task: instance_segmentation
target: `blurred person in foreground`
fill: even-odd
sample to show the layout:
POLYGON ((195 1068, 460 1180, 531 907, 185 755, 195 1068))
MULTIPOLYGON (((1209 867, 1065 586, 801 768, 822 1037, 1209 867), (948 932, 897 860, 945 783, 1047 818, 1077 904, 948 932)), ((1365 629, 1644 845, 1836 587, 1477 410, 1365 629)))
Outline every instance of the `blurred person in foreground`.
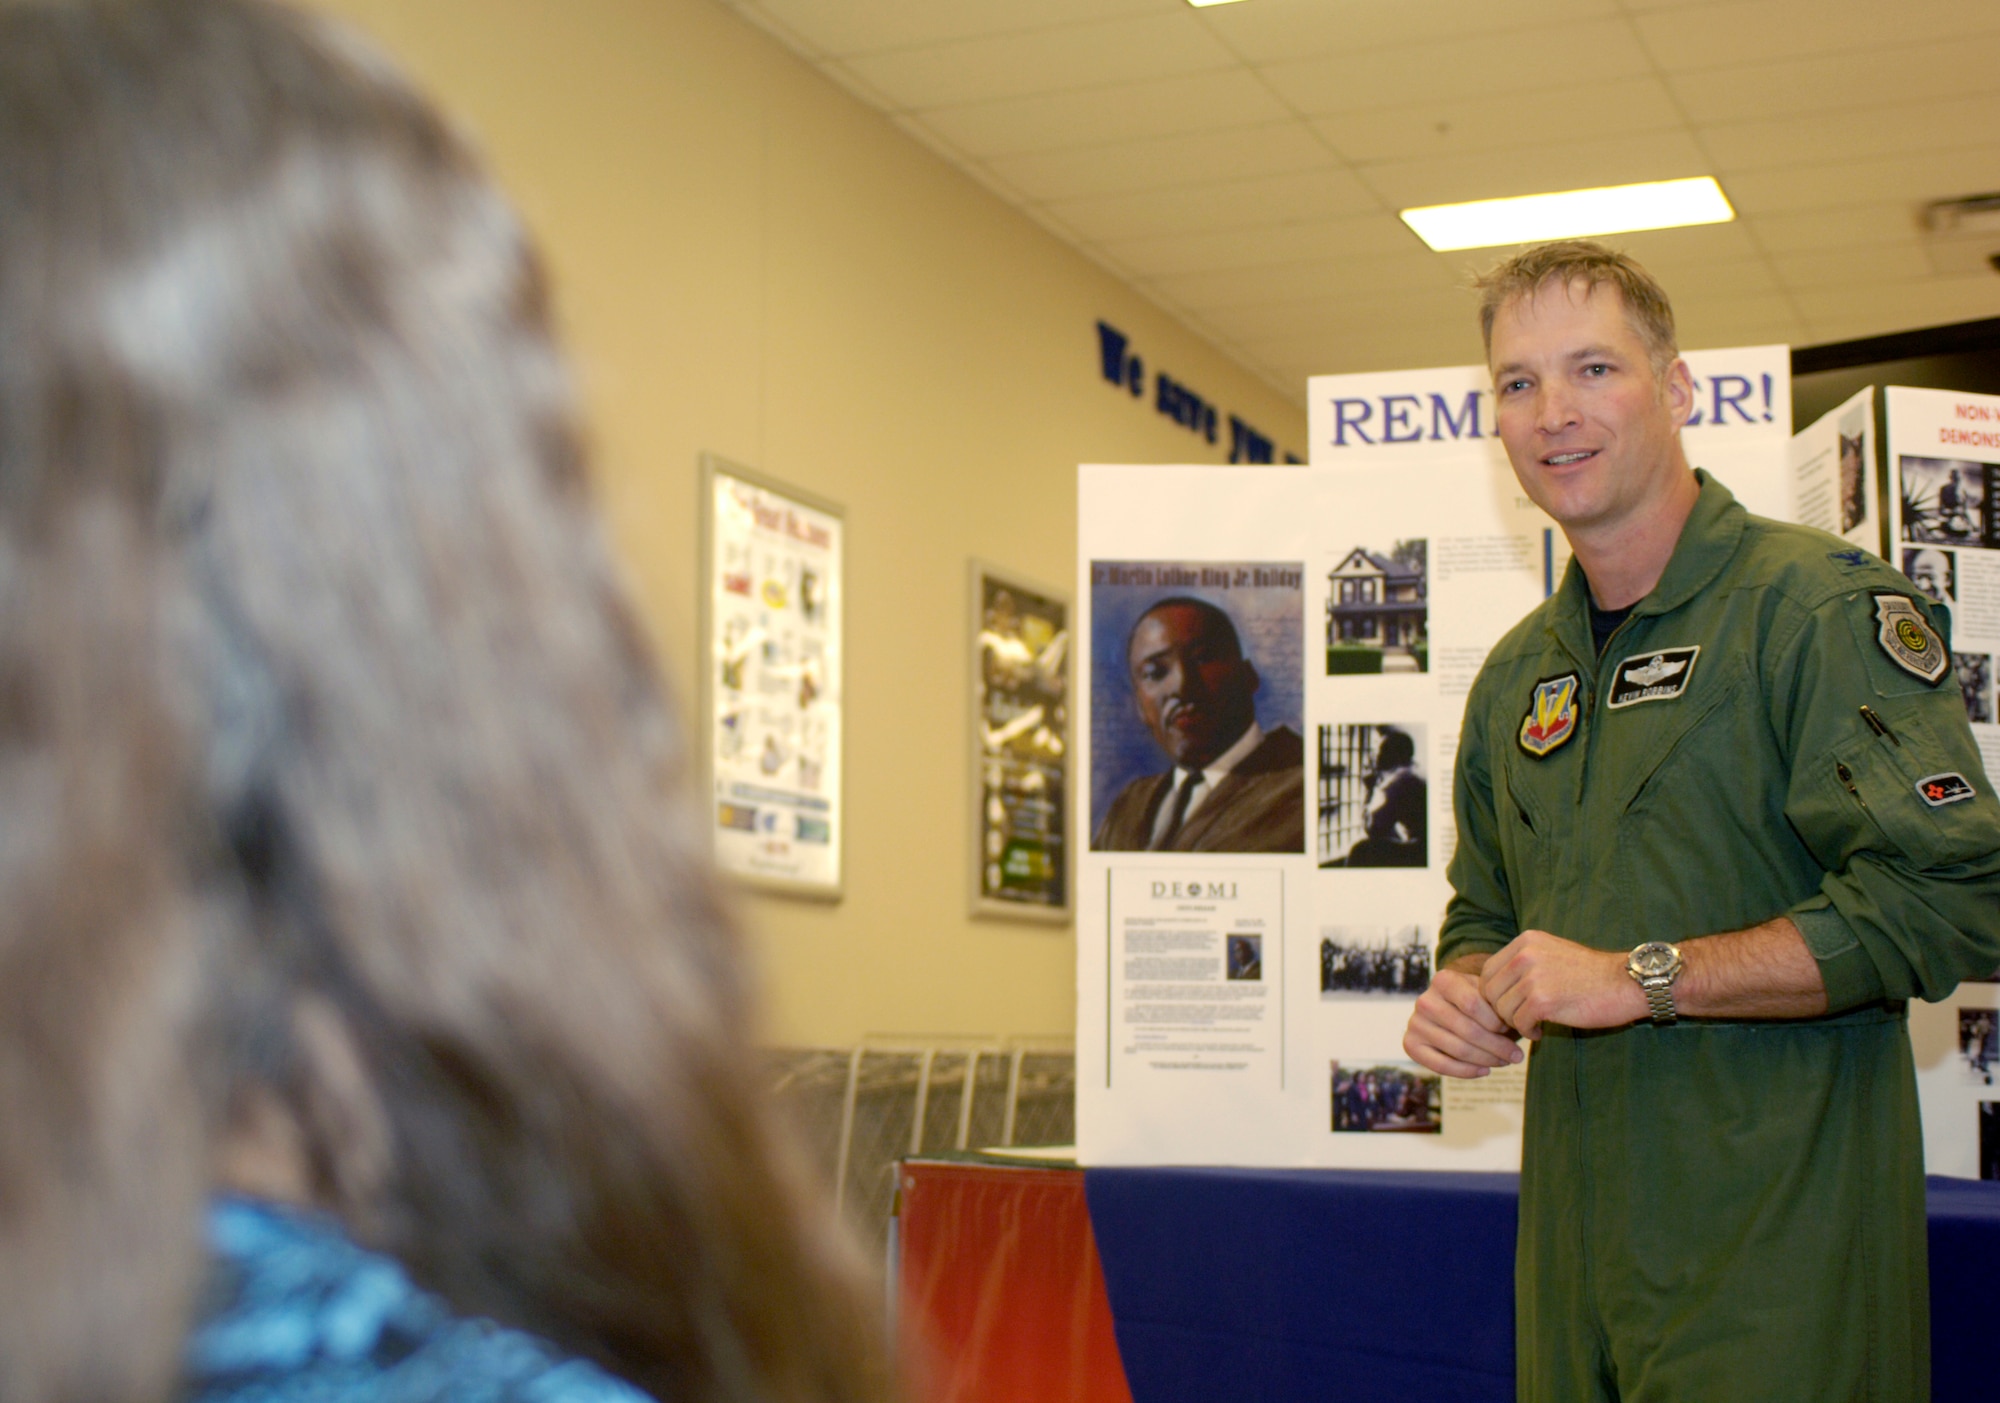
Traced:
POLYGON ((1749 516, 1719 481, 1689 466, 1680 435, 1696 401, 1665 293, 1634 261, 1593 243, 1565 242, 1523 251, 1480 282, 1499 433, 1523 490, 1564 529, 1574 554, 1560 589, 1494 646, 1468 698, 1454 782, 1459 835, 1434 979, 1412 1013, 1404 1048, 1432 1071, 1472 1078, 1523 1059, 1516 1039, 1530 1039, 1516 1287, 1518 1395, 1532 1403, 1651 1403, 1695 1399, 1919 1401, 1930 1396, 1923 1156, 1906 1001, 1941 998, 2000 959, 2000 810, 1950 677, 1950 652, 1927 603, 1893 567, 1825 533, 1749 516))
POLYGON ((327 23, 257 0, 0 0, 0 1124, 0 1395, 8 1399, 427 1398, 861 1400, 887 1391, 879 1324, 848 1245, 803 1191, 759 1093, 745 973, 686 794, 689 757, 591 515, 574 395, 552 338, 545 277, 521 227, 454 132, 379 59, 327 23))

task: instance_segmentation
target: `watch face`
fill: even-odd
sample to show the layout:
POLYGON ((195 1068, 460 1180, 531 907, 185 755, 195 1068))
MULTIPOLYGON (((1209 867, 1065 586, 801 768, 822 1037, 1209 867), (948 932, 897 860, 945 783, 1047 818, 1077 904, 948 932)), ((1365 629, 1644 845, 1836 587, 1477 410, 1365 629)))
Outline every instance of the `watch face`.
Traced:
POLYGON ((1629 963, 1632 971, 1642 978, 1668 975, 1674 971, 1678 962, 1677 953, 1671 945, 1655 942, 1642 945, 1632 952, 1629 963))

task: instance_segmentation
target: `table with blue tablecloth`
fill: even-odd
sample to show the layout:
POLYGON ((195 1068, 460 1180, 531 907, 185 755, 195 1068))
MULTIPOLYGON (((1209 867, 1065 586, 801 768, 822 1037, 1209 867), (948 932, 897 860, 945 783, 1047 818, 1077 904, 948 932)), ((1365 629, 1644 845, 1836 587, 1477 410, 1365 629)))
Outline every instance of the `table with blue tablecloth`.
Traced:
MULTIPOLYGON (((1125 1370, 1135 1403, 1203 1403, 1298 1398, 1380 1403, 1432 1400, 1508 1403, 1513 1399, 1512 1270, 1519 1180, 1510 1174, 1105 1167, 1085 1172, 1086 1193, 1125 1370)), ((1999 1352, 1990 1322, 1991 1268, 2000 1258, 2000 1185, 1934 1177, 1928 1181, 1933 1325, 1933 1396, 1937 1403, 1984 1403, 1994 1397, 1999 1352)))

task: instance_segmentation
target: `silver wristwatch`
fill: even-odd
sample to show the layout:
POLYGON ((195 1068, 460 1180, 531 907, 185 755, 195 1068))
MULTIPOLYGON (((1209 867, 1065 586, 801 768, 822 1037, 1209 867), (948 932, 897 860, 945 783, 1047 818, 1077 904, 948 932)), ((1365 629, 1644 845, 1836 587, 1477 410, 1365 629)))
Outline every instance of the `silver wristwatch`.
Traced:
POLYGON ((1633 949, 1628 958, 1627 971, 1645 993, 1654 1025, 1662 1025, 1674 1023, 1678 1017, 1672 994, 1672 985, 1684 969, 1684 961, 1678 947, 1665 942, 1646 942, 1633 949))

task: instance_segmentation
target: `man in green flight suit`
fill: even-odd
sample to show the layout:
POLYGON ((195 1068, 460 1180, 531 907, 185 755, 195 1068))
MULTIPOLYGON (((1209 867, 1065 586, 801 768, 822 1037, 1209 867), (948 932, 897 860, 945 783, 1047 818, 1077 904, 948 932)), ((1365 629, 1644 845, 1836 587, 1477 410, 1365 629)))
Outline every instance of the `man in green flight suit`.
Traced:
POLYGON ((1928 1399, 1928 1316, 1922 1152, 1905 1000, 1945 998, 1961 979, 2000 966, 2000 812, 1966 723, 1945 640, 1905 577, 1834 537, 1753 517, 1685 458, 1678 435, 1695 402, 1664 292, 1637 264, 1596 244, 1569 242, 1528 250, 1481 281, 1499 434, 1524 491, 1564 529, 1574 556, 1561 588, 1495 646, 1468 699, 1454 790, 1459 837, 1434 981, 1409 1020, 1405 1050, 1433 1071, 1473 1078, 1534 1052, 1529 1079, 1516 1281, 1519 1397, 1534 1403, 1928 1399))

